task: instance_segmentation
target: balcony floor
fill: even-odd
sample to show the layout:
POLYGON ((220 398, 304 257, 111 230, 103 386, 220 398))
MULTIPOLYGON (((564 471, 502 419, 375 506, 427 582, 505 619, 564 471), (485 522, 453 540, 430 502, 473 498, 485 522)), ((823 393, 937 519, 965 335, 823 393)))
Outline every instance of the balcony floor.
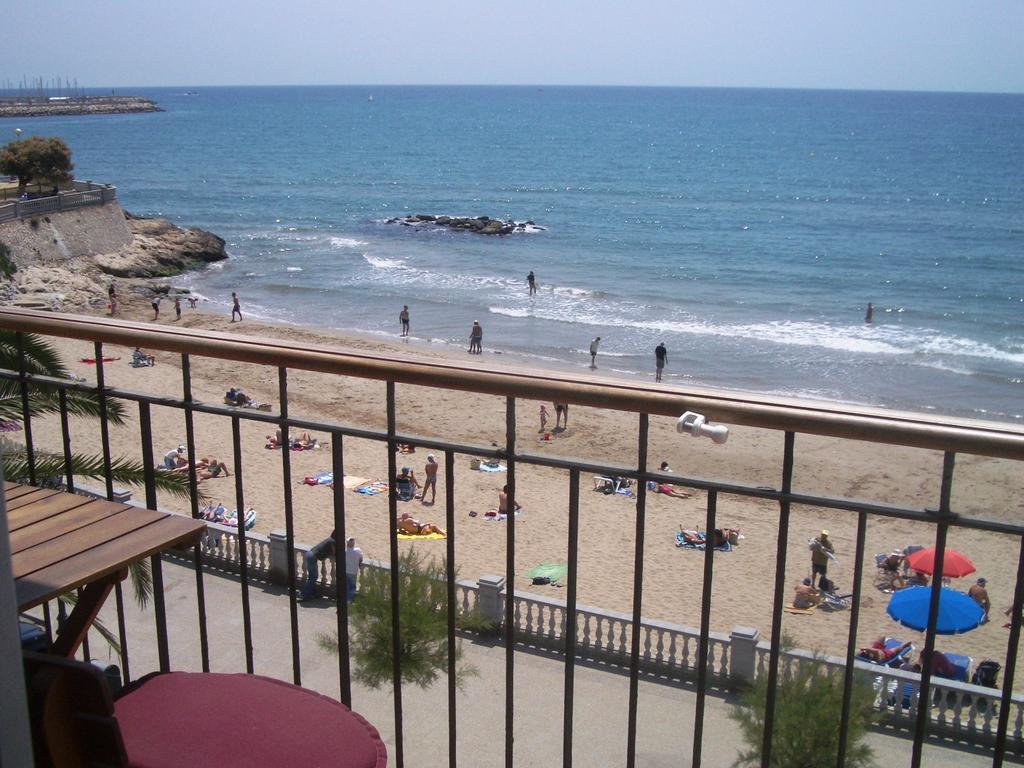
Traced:
MULTIPOLYGON (((561 764, 564 663, 552 656, 524 650, 516 654, 516 765, 549 766, 561 764)), ((482 768, 504 766, 504 702, 505 652, 499 644, 462 641, 466 660, 477 668, 479 676, 469 678, 458 696, 458 736, 460 764, 482 768)), ((621 670, 580 662, 575 677, 574 766, 624 766, 629 679, 621 670)), ((694 688, 641 680, 639 699, 637 766, 689 766, 695 700, 694 688)), ((426 691, 408 685, 403 688, 405 762, 414 768, 448 765, 447 744, 446 684, 443 679, 426 691)), ((239 579, 207 571, 204 579, 212 672, 241 672, 245 668, 239 579)), ((250 584, 255 672, 286 680, 292 680, 288 606, 285 593, 274 585, 250 584)), ((177 670, 201 670, 194 574, 189 567, 165 559, 164 571, 171 667, 177 670)), ((299 605, 303 685, 336 698, 339 690, 336 658, 317 647, 316 633, 330 631, 336 620, 332 602, 321 600, 299 605)), ((732 697, 709 696, 707 701, 703 765, 712 768, 730 767, 737 757, 736 726, 727 716, 732 697)), ((157 668, 154 610, 138 611, 126 587, 125 598, 131 676, 138 677, 157 668)), ((394 765, 394 710, 390 689, 372 690, 353 685, 353 707, 379 728, 394 765)), ((923 764, 936 768, 970 768, 991 765, 991 753, 935 743, 926 746, 923 764)), ((907 737, 877 732, 869 736, 878 764, 893 767, 910 764, 911 742, 907 737)), ((105 658, 109 649, 94 631, 90 637, 93 658, 105 658)), ((113 629, 117 629, 113 595, 100 617, 113 629)), ((236 713, 220 713, 230 720, 236 713)))

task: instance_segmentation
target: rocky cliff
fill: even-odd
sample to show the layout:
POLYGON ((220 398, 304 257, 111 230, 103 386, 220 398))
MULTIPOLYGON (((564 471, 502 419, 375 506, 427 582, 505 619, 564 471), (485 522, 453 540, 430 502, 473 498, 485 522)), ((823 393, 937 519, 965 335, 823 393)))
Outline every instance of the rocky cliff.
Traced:
POLYGON ((182 229, 165 220, 134 217, 122 211, 116 203, 63 213, 52 213, 44 217, 0 224, 0 240, 10 249, 10 258, 17 270, 10 281, 0 284, 0 302, 20 306, 58 310, 69 310, 105 304, 107 288, 112 278, 118 278, 121 293, 128 291, 144 295, 166 291, 168 286, 151 284, 152 279, 171 276, 227 258, 224 240, 210 233, 197 229, 182 229))

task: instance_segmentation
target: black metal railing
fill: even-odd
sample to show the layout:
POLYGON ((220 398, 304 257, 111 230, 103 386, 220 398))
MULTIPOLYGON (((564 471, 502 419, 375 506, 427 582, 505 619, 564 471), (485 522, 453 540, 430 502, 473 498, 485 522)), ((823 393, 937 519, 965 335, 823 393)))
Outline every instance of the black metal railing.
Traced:
MULTIPOLYGON (((780 659, 790 507, 804 505, 853 513, 857 520, 854 592, 846 654, 841 744, 837 765, 842 767, 854 679, 854 661, 867 522, 871 518, 894 518, 924 523, 934 530, 940 570, 949 529, 968 528, 1014 537, 1021 543, 996 741, 991 764, 1001 766, 1007 749, 1008 722, 1024 598, 1024 525, 959 515, 950 506, 957 452, 1024 461, 1024 431, 996 424, 963 425, 941 419, 737 396, 728 393, 595 383, 570 377, 472 369, 456 365, 347 353, 262 339, 18 310, 0 310, 0 329, 86 340, 95 344, 96 384, 28 375, 22 356, 20 370, 0 371, 0 378, 20 382, 31 480, 35 481, 30 391, 38 385, 59 390, 60 424, 65 457, 71 459, 66 396, 71 391, 97 393, 102 409, 112 400, 138 404, 147 506, 157 505, 150 416, 153 407, 179 409, 184 413, 189 463, 195 465, 195 414, 229 419, 234 453, 236 509, 246 509, 241 424, 246 420, 279 427, 285 446, 292 428, 330 433, 333 477, 343 478, 347 439, 372 440, 387 448, 389 477, 396 476, 396 448, 405 441, 445 454, 445 511, 447 526, 447 646, 452 659, 456 645, 455 555, 456 536, 454 463, 457 455, 494 456, 507 462, 508 510, 515 510, 517 465, 555 467, 568 472, 568 511, 566 627, 576 628, 581 472, 629 478, 637 482, 626 757, 628 767, 636 764, 643 594, 646 482, 706 490, 705 531, 715 531, 719 495, 776 501, 780 510, 762 756, 764 766, 770 763, 780 659), (932 510, 793 491, 793 471, 798 434, 822 435, 943 451, 939 506, 932 510), (650 415, 675 415, 696 409, 719 421, 781 431, 784 447, 777 487, 670 474, 647 467, 650 415), (626 466, 536 454, 521 449, 516 432, 516 406, 519 399, 555 401, 637 413, 637 462, 626 466), (501 448, 401 433, 396 429, 396 383, 501 395, 505 400, 505 444, 501 448), (386 425, 384 431, 290 416, 288 376, 291 369, 373 378, 385 385, 386 425), (195 355, 272 366, 277 371, 279 411, 272 413, 199 402, 192 395, 191 364, 195 355), (181 355, 182 396, 168 397, 109 387, 104 382, 103 345, 143 346, 181 355)), ((508 514, 506 532, 506 590, 502 634, 505 650, 504 753, 506 766, 514 765, 516 628, 515 604, 516 515, 508 514)), ((704 737, 715 548, 709 545, 704 551, 692 765, 701 766, 704 737)), ((282 451, 283 504, 288 554, 288 589, 293 681, 301 685, 294 528, 290 455, 282 451)), ((399 573, 391 568, 395 765, 404 766, 399 573)), ((563 766, 573 765, 574 674, 577 657, 574 628, 564 635, 563 766)), ((351 704, 347 603, 336 577, 339 699, 351 704)), ((237 525, 246 671, 254 671, 245 525, 237 525)), ((199 641, 204 672, 211 665, 200 546, 194 551, 199 641)), ((161 670, 169 668, 160 558, 153 558, 156 630, 161 670)), ((458 765, 455 664, 448 665, 448 764, 458 765)), ((918 707, 910 766, 919 767, 930 721, 927 704, 918 707)), ((347 539, 343 483, 334 483, 333 518, 339 544, 347 539)), ((925 649, 933 650, 941 579, 934 579, 925 649)), ((398 563, 397 504, 394 493, 389 498, 391 564, 398 563)), ((107 418, 99 423, 109 498, 113 496, 107 418)), ((130 676, 121 588, 115 593, 125 675, 130 676)), ((192 516, 199 517, 195 466, 189 468, 192 516)), ((929 702, 930 670, 922 670, 919 702, 929 702)), ((69 471, 65 483, 72 490, 76 480, 69 471)))

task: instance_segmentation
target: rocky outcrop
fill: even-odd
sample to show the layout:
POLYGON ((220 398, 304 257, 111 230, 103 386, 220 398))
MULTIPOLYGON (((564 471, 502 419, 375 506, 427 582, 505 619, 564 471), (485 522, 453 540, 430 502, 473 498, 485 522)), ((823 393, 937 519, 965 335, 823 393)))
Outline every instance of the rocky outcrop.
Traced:
POLYGON ((7 241, 16 270, 10 281, 0 284, 0 303, 30 308, 68 310, 105 305, 110 278, 119 278, 119 291, 146 297, 167 292, 168 286, 151 280, 171 276, 227 258, 224 240, 204 230, 180 228, 165 220, 134 217, 111 204, 84 212, 54 214, 32 227, 30 222, 12 222, 0 226, 0 241, 7 241), (114 239, 105 235, 120 228, 128 230, 114 239), (82 253, 88 244, 100 245, 96 252, 82 253), (101 244, 115 244, 112 250, 104 252, 101 244), (75 248, 66 246, 72 240, 75 248))
POLYGON ((415 214, 410 216, 387 219, 387 223, 418 227, 440 227, 486 235, 505 235, 521 232, 542 231, 546 228, 536 225, 533 221, 518 222, 510 220, 493 219, 487 216, 469 217, 423 214, 415 214))
POLYGON ((163 219, 151 219, 135 217, 126 212, 127 223, 133 235, 132 241, 114 253, 94 256, 94 261, 101 271, 112 276, 126 278, 148 278, 172 276, 188 270, 226 259, 225 241, 217 236, 200 229, 182 229, 163 219))

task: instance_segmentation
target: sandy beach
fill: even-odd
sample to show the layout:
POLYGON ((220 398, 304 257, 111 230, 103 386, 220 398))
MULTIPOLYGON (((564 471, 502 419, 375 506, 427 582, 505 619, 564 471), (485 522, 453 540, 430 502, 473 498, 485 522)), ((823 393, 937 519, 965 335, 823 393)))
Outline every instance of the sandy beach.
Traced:
MULTIPOLYGON (((940 453, 798 435, 794 490, 926 508, 937 507, 942 460, 940 453)), ((779 504, 719 495, 718 523, 740 529, 743 538, 733 552, 716 554, 711 627, 727 634, 733 626, 753 626, 768 639, 776 561, 779 504)), ((706 495, 696 491, 687 499, 648 494, 644 552, 643 616, 699 627, 703 557, 698 551, 676 548, 674 535, 680 526, 704 529, 706 495)), ((581 477, 581 521, 578 595, 580 603, 617 611, 631 611, 635 539, 635 500, 596 492, 589 474, 581 477)), ((735 426, 726 445, 676 434, 673 419, 652 418, 648 455, 652 467, 666 461, 677 474, 769 486, 780 484, 783 435, 735 426)), ((562 587, 532 585, 524 572, 543 562, 567 562, 568 472, 519 464, 517 468, 517 499, 524 509, 517 521, 515 590, 564 599, 562 587)), ((482 445, 505 444, 503 399, 401 385, 397 387, 399 432, 482 445)), ((546 441, 538 439, 540 402, 517 402, 520 450, 626 465, 636 463, 637 416, 571 406, 567 428, 546 441)), ((952 585, 965 590, 978 575, 986 578, 993 604, 992 621, 965 635, 939 638, 937 648, 1005 662, 1008 638, 1001 611, 1012 601, 1019 544, 1013 539, 975 531, 953 530, 948 543, 974 560, 979 572, 952 585)), ((486 521, 482 513, 494 508, 506 474, 474 471, 467 455, 455 459, 456 557, 461 579, 505 573, 505 523, 486 521)), ((288 378, 290 416, 385 430, 385 385, 381 382, 292 371, 288 378)), ((229 316, 184 308, 180 326, 392 355, 439 359, 455 357, 487 366, 508 365, 497 355, 471 356, 393 341, 339 335, 291 326, 229 322, 229 316)), ((1015 522, 1024 520, 1024 474, 1012 462, 960 455, 955 473, 953 509, 961 514, 1015 522)), ((874 555, 911 544, 932 545, 935 534, 928 527, 893 519, 869 520, 858 641, 863 644, 882 634, 923 644, 924 635, 896 625, 884 612, 889 596, 874 588, 874 555)), ((787 544, 787 592, 810 572, 809 538, 829 529, 838 560, 828 572, 843 593, 852 590, 855 514, 794 506, 787 544)), ((267 425, 241 423, 245 504, 258 510, 257 532, 283 528, 281 452, 264 448, 267 425)), ((301 484, 302 477, 331 469, 330 449, 291 452, 295 539, 311 545, 331 532, 333 515, 330 490, 301 484)), ((277 403, 277 370, 199 358, 192 360, 192 388, 198 401, 220 403, 227 388, 238 385, 259 402, 277 403)), ((171 396, 181 394, 180 358, 158 351, 154 368, 130 368, 130 348, 105 348, 104 353, 119 358, 104 367, 109 386, 171 396)), ((347 524, 368 557, 388 559, 387 496, 346 493, 347 524)), ((836 654, 844 652, 850 612, 817 612, 811 615, 784 615, 783 630, 796 646, 836 654)), ((205 481, 200 486, 213 499, 235 506, 230 419, 196 416, 196 454, 226 461, 233 476, 205 481)), ((387 480, 387 447, 381 442, 345 439, 345 475, 387 480)), ((177 409, 153 407, 154 456, 159 457, 185 440, 184 417, 177 409)), ((140 458, 138 412, 130 403, 128 424, 110 430, 113 455, 140 458)), ((90 343, 55 340, 72 372, 94 382, 96 368, 78 360, 94 356, 90 343)), ((421 520, 444 525, 444 456, 437 456, 442 465, 436 505, 411 501, 399 505, 421 520)), ((99 429, 94 421, 76 420, 71 424, 74 451, 99 452, 99 429)), ((36 446, 55 451, 61 447, 58 419, 34 422, 36 446)), ((153 310, 138 298, 123 308, 122 318, 149 322, 153 310)), ((398 457, 422 479, 427 449, 398 457)), ((442 557, 444 541, 400 542, 442 557)), ((186 513, 188 503, 161 495, 160 506, 186 513)), ((173 308, 165 300, 159 324, 175 324, 173 308)), ((549 430, 554 426, 555 410, 548 402, 549 430)), ((602 379, 600 368, 585 375, 602 379)))

